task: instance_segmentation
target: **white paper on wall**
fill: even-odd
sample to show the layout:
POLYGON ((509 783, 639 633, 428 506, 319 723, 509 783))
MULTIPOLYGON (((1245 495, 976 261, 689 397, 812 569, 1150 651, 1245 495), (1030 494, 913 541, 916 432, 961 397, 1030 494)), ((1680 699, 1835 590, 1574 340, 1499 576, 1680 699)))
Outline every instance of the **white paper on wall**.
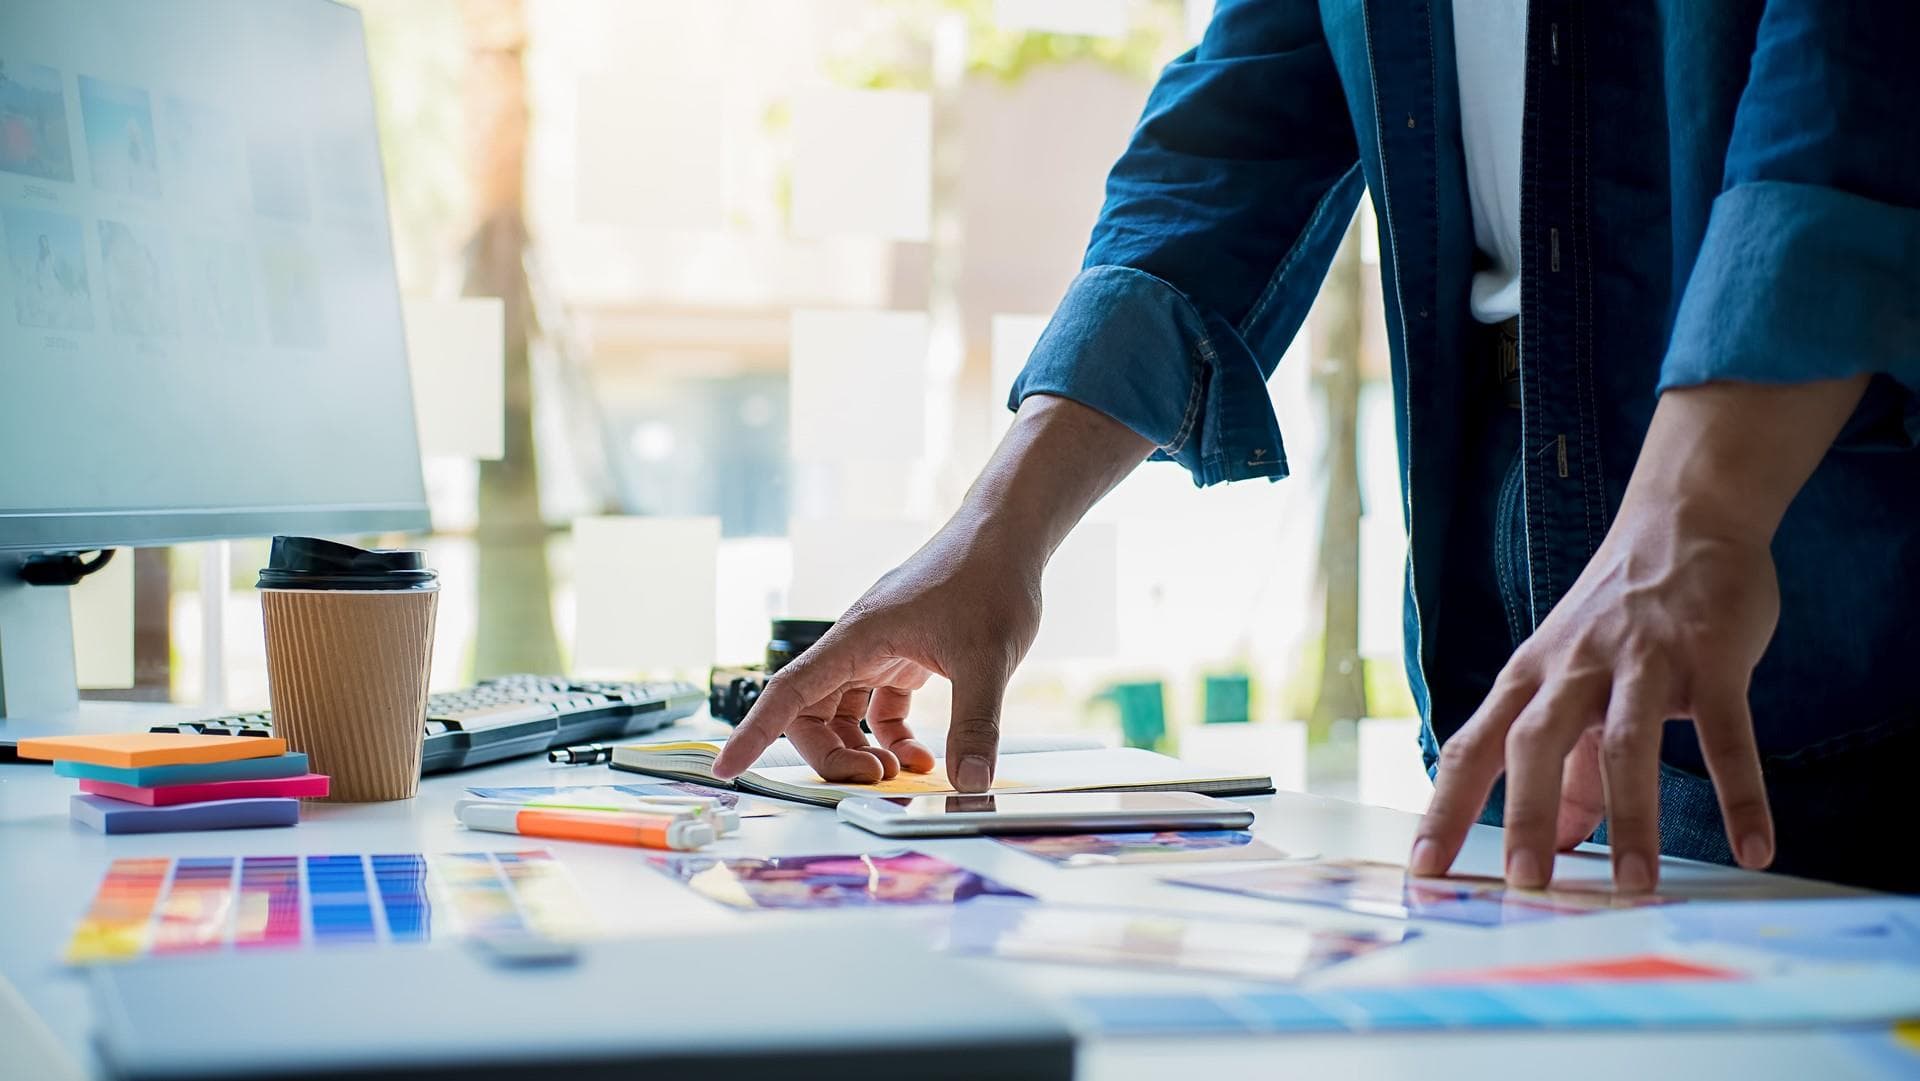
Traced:
POLYGON ((1110 37, 1123 36, 1127 30, 1127 0, 995 0, 993 9, 995 22, 1003 29, 1065 34, 1110 37))
POLYGON ((106 566, 69 589, 77 685, 84 689, 124 689, 135 685, 134 616, 135 611, 134 556, 132 550, 121 550, 106 566))
POLYGON ((717 566, 720 525, 718 518, 609 517, 582 517, 573 523, 574 578, 576 595, 574 665, 577 671, 627 674, 668 670, 691 672, 707 668, 715 661, 717 566))
POLYGON ((796 461, 864 459, 898 460, 922 457, 925 440, 929 320, 923 312, 798 309, 792 315, 790 338, 790 450, 796 461))
POLYGON ((685 63, 670 78, 657 71, 595 74, 580 79, 577 106, 576 218, 583 223, 694 230, 723 228, 726 214, 727 131, 724 90, 717 70, 685 63))
POLYGON ((1042 580, 1043 613, 1040 630, 1028 658, 1036 661, 1112 657, 1118 646, 1118 573, 1119 525, 1084 521, 1066 538, 1049 563, 1042 580))
POLYGON ((1419 742, 1420 721, 1416 718, 1364 718, 1358 722, 1358 798, 1361 803, 1389 807, 1417 814, 1425 812, 1432 795, 1433 785, 1426 772, 1419 742))
POLYGON ((986 404, 992 437, 996 441, 1010 426, 1014 414, 1006 407, 1013 384, 1032 352, 1049 320, 1049 316, 1032 314, 994 314, 990 324, 991 383, 986 404))
POLYGON ((803 237, 856 235, 903 241, 927 241, 930 231, 931 197, 931 104, 927 94, 907 91, 821 89, 803 92, 795 101, 793 126, 792 223, 794 234, 803 237))
POLYGON ((796 618, 836 619, 884 574, 913 554, 933 533, 932 527, 922 522, 903 520, 822 519, 792 521, 789 527, 793 573, 787 600, 787 611, 796 618))
POLYGON ((422 456, 497 459, 504 455, 504 307, 500 298, 475 298, 406 300, 404 307, 407 345, 422 456))

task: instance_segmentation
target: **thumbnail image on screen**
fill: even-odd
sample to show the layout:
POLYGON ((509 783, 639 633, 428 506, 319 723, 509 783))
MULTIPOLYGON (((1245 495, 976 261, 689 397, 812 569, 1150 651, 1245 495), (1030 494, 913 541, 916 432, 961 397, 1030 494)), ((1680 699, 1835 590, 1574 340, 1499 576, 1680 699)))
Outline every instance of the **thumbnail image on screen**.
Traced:
POLYGON ((79 79, 80 99, 91 173, 97 189, 157 197, 161 191, 156 159, 154 127, 148 94, 143 90, 82 75, 79 79))
POLYGON ((262 236, 259 248, 261 281, 265 296, 269 329, 275 345, 295 348, 320 348, 328 341, 319 279, 312 254, 300 240, 295 237, 273 233, 262 236))
POLYGON ((173 334, 176 329, 165 244, 157 229, 145 226, 138 227, 103 219, 99 224, 101 254, 111 328, 117 333, 144 336, 173 334))
POLYGON ((255 209, 260 214, 289 221, 304 222, 310 219, 310 202, 304 160, 304 148, 298 141, 276 136, 256 136, 248 139, 247 152, 255 209))
POLYGON ((17 62, 0 55, 0 170, 36 178, 72 182, 74 175, 61 76, 55 69, 36 64, 17 62))
POLYGON ((22 208, 0 210, 0 230, 4 230, 6 259, 17 323, 26 327, 83 331, 93 329, 94 320, 81 221, 67 215, 22 208))
POLYGON ((222 111, 169 94, 162 100, 161 158, 169 193, 226 212, 245 206, 244 169, 235 128, 222 111))
POLYGON ((183 283, 186 294, 186 323, 189 331, 200 336, 236 345, 254 344, 259 339, 252 292, 253 276, 244 246, 237 240, 210 234, 190 234, 182 239, 183 283))

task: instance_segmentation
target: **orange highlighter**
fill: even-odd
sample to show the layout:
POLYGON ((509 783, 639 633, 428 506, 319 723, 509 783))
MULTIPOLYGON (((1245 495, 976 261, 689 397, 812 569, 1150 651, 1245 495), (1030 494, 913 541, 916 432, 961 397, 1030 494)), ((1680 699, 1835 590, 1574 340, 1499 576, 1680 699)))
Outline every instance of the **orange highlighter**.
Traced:
POLYGON ((693 850, 717 839, 712 825, 697 818, 621 811, 593 811, 544 808, 464 800, 456 809, 460 822, 470 829, 555 839, 583 841, 670 850, 693 850))

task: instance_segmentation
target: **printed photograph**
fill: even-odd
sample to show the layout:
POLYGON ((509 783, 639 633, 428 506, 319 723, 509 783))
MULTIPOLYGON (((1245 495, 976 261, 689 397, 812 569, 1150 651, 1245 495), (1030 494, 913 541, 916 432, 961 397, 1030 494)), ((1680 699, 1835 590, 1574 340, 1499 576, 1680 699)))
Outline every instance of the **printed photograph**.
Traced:
POLYGON ((1290 923, 1230 919, 1083 906, 1007 902, 989 899, 955 909, 947 925, 944 947, 952 952, 1027 961, 1148 967, 1283 982, 1416 938, 1417 932, 1399 927, 1380 931, 1335 931, 1290 923))
POLYGON ((242 345, 258 342, 259 334, 252 275, 244 244, 232 238, 208 234, 190 234, 182 242, 182 279, 185 292, 186 324, 190 333, 231 344, 242 345))
POLYGON ((740 909, 796 909, 955 904, 986 896, 1030 899, 1030 895, 932 856, 910 851, 872 854, 824 855, 774 858, 651 857, 652 865, 713 901, 740 909))
POLYGON ((9 208, 0 212, 0 230, 4 230, 6 258, 16 321, 22 326, 58 330, 88 331, 94 328, 91 291, 81 221, 66 215, 22 208, 9 208))
POLYGON ((304 148, 298 140, 276 135, 254 135, 247 140, 247 160, 254 210, 261 215, 291 222, 307 222, 311 216, 304 148))
POLYGON ((1472 876, 1425 878, 1408 875, 1403 866, 1369 861, 1341 860, 1235 871, 1201 877, 1168 879, 1174 884, 1227 892, 1270 900, 1330 906, 1362 914, 1405 919, 1429 919, 1478 926, 1496 926, 1611 910, 1677 903, 1675 898, 1615 894, 1603 886, 1535 891, 1509 890, 1499 878, 1472 876))
POLYGON ((0 170, 34 178, 72 182, 74 175, 61 73, 50 67, 14 61, 0 55, 0 170))
POLYGON ((99 223, 100 249, 110 325, 115 333, 139 336, 173 335, 177 328, 167 252, 158 230, 147 226, 135 226, 104 219, 99 223))
POLYGON ((103 191, 158 197, 161 192, 153 117, 148 94, 143 90, 82 75, 78 79, 89 166, 95 186, 103 191))
POLYGON ((1057 835, 1015 836, 995 838, 1004 845, 1064 867, 1108 866, 1117 864, 1254 860, 1281 860, 1295 857, 1260 840, 1247 831, 1176 831, 1057 835))
POLYGON ((272 233, 262 235, 258 250, 260 282, 264 293, 270 337, 274 345, 293 348, 321 348, 327 341, 325 304, 313 256, 301 240, 295 236, 272 233))

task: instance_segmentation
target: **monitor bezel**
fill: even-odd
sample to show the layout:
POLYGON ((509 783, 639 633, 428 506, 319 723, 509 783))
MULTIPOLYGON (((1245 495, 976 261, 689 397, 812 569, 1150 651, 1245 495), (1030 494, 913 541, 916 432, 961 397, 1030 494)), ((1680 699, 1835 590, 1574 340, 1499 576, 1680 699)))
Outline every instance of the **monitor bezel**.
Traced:
POLYGON ((333 505, 232 509, 23 513, 0 511, 0 551, 21 552, 89 551, 111 548, 162 546, 220 540, 257 538, 281 534, 330 535, 381 533, 429 533, 431 525, 428 507, 424 504, 333 505))

